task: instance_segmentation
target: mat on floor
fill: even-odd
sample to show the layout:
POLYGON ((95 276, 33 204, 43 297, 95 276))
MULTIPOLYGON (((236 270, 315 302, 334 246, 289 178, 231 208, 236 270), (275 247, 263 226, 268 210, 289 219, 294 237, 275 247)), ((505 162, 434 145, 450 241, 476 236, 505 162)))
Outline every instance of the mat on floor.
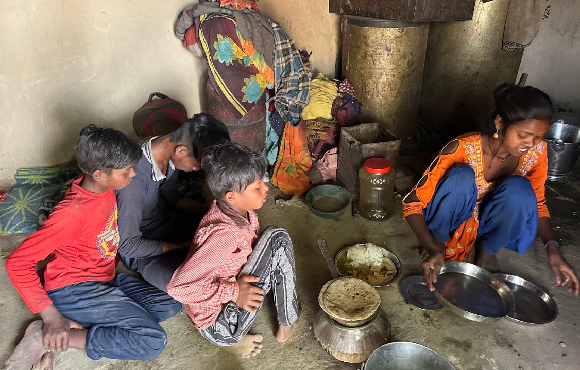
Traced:
POLYGON ((67 188, 66 183, 75 178, 81 173, 75 163, 69 163, 59 166, 47 167, 19 168, 15 176, 16 184, 0 204, 0 233, 30 233, 36 231, 46 219, 61 195, 67 188))

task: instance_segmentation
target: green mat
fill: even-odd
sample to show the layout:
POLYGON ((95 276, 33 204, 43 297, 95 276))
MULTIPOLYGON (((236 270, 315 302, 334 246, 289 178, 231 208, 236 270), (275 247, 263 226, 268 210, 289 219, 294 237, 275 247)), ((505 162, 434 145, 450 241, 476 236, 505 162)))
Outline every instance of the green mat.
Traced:
POLYGON ((36 231, 46 219, 64 192, 71 185, 65 186, 66 182, 72 182, 81 172, 75 163, 55 167, 19 168, 15 176, 16 184, 10 191, 8 195, 0 204, 0 233, 30 233, 36 231))

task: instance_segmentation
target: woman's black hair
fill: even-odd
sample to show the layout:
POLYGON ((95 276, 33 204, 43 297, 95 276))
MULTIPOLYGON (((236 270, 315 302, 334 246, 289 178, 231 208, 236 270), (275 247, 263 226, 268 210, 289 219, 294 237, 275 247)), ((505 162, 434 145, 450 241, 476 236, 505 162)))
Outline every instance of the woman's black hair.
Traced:
POLYGON ((494 90, 495 108, 491 116, 490 133, 495 132, 494 120, 499 115, 503 120, 502 131, 504 134, 509 126, 528 120, 547 120, 552 122, 553 108, 551 100, 547 94, 540 90, 531 86, 520 86, 510 83, 503 83, 494 90))

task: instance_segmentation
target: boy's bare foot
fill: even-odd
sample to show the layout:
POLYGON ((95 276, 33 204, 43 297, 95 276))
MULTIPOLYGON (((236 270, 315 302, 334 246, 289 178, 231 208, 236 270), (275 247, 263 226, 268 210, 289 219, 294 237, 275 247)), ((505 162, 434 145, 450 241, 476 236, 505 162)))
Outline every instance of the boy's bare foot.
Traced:
POLYGON ((32 366, 32 370, 53 370, 54 362, 57 356, 55 352, 53 352, 49 351, 44 354, 39 362, 35 363, 33 367, 32 366))
POLYGON ((44 354, 48 352, 44 347, 42 341, 42 327, 43 323, 42 320, 37 320, 28 325, 23 338, 14 350, 12 354, 5 364, 5 370, 28 370, 37 362, 41 359, 44 354))
POLYGON ((495 273, 500 271, 500 266, 496 256, 488 253, 483 246, 483 244, 479 244, 479 249, 475 252, 477 253, 475 261, 476 265, 490 272, 495 273))
POLYGON ((280 325, 276 334, 276 339, 279 343, 283 343, 290 339, 293 333, 296 328, 298 322, 298 318, 295 322, 290 325, 280 325))
POLYGON ((261 352, 262 346, 263 336, 260 334, 247 334, 242 340, 232 346, 224 347, 224 349, 233 354, 239 357, 244 358, 249 358, 255 356, 261 352))

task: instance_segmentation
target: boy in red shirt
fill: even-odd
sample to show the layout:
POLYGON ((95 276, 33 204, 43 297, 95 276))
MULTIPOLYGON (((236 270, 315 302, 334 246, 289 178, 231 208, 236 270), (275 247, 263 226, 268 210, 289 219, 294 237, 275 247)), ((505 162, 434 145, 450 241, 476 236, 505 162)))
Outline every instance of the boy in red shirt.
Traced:
POLYGON ((115 260, 119 240, 116 199, 113 190, 125 187, 135 175, 133 166, 141 157, 140 147, 119 131, 90 125, 82 129, 76 150, 78 165, 84 173, 72 186, 41 228, 30 236, 11 254, 6 263, 6 269, 16 289, 33 313, 39 313, 42 319, 33 322, 28 326, 24 337, 6 363, 6 370, 28 369, 41 358, 51 369, 54 352, 65 351, 69 348, 84 349, 89 357, 95 360, 103 357, 119 359, 150 359, 158 355, 166 345, 166 334, 158 323, 175 315, 181 308, 179 303, 146 282, 125 274, 115 275, 115 260), (43 287, 36 271, 36 263, 49 256, 53 256, 45 269, 43 287))
POLYGON ((274 295, 279 326, 276 337, 279 342, 284 342, 290 338, 297 322, 299 311, 296 289, 296 278, 295 263, 291 239, 284 229, 269 227, 258 237, 259 226, 257 216, 253 210, 261 208, 266 199, 268 187, 263 181, 265 170, 265 159, 247 148, 231 142, 214 146, 202 160, 202 167, 206 172, 206 182, 216 199, 200 223, 192 244, 191 251, 186 260, 176 271, 167 288, 169 294, 182 303, 192 323, 208 341, 222 347, 240 357, 253 357, 262 350, 262 334, 248 334, 265 295, 272 287, 274 295))

